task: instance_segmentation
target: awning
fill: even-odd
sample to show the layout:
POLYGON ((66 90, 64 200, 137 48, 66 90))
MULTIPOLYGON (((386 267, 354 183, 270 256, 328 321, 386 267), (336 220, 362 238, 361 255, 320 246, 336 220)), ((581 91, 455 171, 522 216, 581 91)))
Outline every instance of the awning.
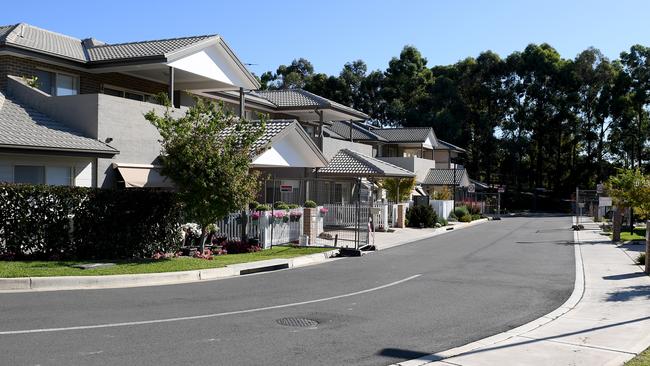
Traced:
POLYGON ((143 187, 152 188, 175 188, 171 179, 160 174, 160 166, 140 164, 112 163, 113 167, 118 171, 121 176, 126 188, 139 188, 143 187))

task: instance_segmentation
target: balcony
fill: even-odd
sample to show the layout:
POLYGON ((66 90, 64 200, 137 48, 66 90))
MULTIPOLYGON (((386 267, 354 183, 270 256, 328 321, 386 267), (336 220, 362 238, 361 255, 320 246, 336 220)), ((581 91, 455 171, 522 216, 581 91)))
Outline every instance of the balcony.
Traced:
POLYGON ((417 157, 377 157, 378 159, 403 168, 413 172, 416 174, 416 182, 422 181, 426 176, 430 168, 431 169, 436 168, 436 164, 435 160, 425 159, 417 157))

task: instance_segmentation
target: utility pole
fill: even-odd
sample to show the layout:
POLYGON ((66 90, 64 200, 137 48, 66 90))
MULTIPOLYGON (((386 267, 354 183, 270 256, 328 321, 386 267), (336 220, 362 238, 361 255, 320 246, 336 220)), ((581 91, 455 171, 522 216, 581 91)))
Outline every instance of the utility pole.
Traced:
POLYGON ((576 212, 576 226, 579 227, 580 221, 580 216, 579 197, 579 187, 576 187, 576 198, 575 202, 576 212))

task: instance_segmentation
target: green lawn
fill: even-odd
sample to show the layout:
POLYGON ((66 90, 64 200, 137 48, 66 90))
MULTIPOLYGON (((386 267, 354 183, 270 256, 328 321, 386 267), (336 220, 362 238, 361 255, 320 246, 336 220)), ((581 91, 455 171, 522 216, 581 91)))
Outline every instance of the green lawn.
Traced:
MULTIPOLYGON (((632 234, 628 231, 630 230, 622 231, 621 234, 621 240, 623 241, 644 240, 645 240, 645 232, 646 232, 645 228, 642 228, 638 227, 633 230, 635 232, 632 234)), ((612 234, 610 234, 610 239, 612 236, 612 234)))
POLYGON ((170 259, 152 260, 122 261, 99 260, 94 262, 108 262, 116 263, 115 266, 93 269, 83 269, 70 267, 73 265, 90 263, 94 261, 0 261, 0 278, 31 277, 62 276, 83 276, 129 274, 148 273, 171 272, 203 269, 223 267, 227 265, 241 263, 280 258, 289 258, 328 251, 332 248, 305 248, 283 247, 273 247, 272 249, 264 250, 259 252, 243 254, 230 254, 219 256, 215 256, 213 260, 209 260, 183 257, 170 259))
POLYGON ((646 349, 646 350, 631 360, 625 363, 625 366, 650 366, 650 349, 646 349))

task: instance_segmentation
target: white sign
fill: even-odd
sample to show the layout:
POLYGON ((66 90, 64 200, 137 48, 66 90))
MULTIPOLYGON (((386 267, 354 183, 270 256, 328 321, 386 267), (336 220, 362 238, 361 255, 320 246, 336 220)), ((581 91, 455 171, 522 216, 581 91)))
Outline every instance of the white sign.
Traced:
POLYGON ((599 207, 609 207, 613 206, 612 199, 611 197, 599 197, 599 207))
POLYGON ((600 184, 597 184, 597 192, 598 194, 602 194, 604 190, 604 186, 601 182, 600 184))
POLYGON ((468 192, 470 193, 474 193, 475 191, 475 184, 469 184, 468 187, 468 192))
POLYGON ((499 187, 498 189, 498 193, 504 193, 505 191, 505 187, 501 186, 503 187, 499 187))

